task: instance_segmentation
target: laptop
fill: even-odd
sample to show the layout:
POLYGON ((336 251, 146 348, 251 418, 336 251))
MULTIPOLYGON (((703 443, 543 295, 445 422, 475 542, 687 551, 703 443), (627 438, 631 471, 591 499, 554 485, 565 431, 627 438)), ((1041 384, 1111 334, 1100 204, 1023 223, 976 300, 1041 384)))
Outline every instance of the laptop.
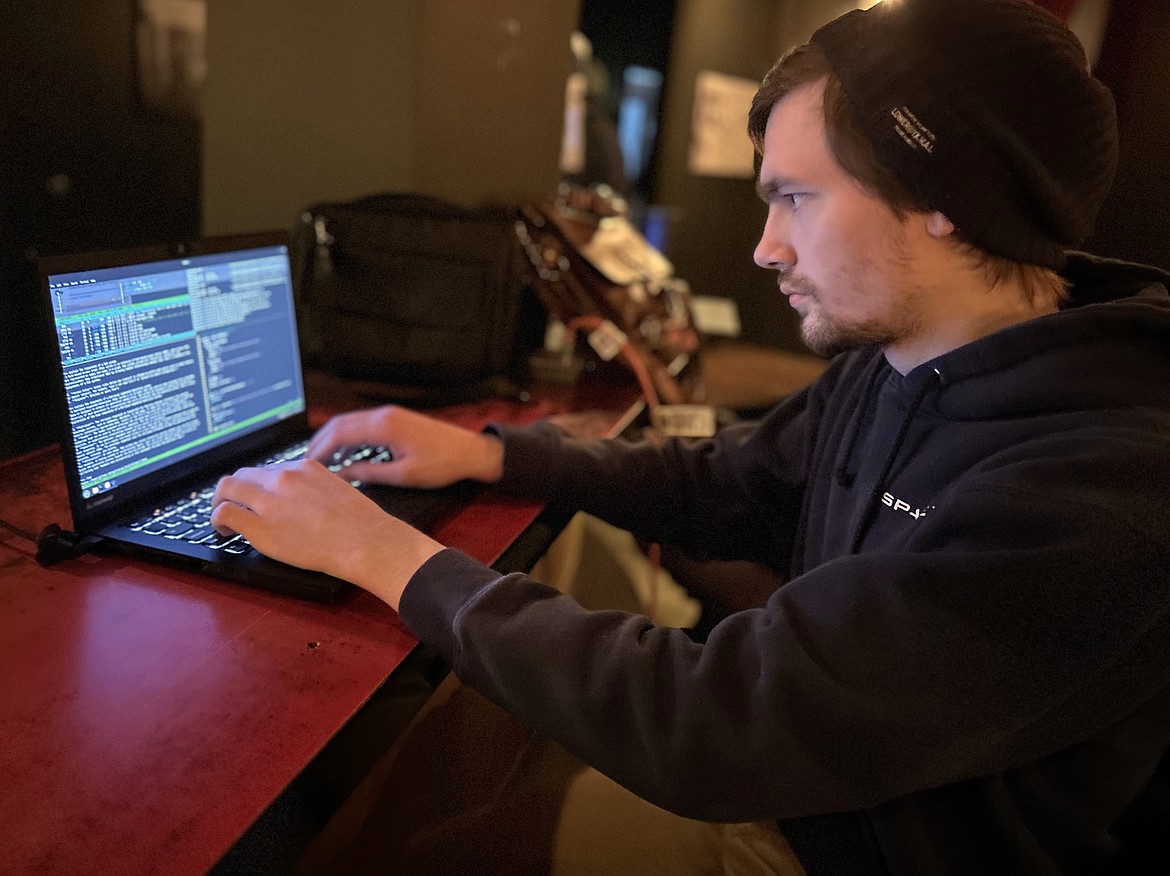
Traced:
MULTIPOLYGON (((210 495, 218 478, 239 468, 299 457, 310 434, 295 314, 288 237, 284 232, 205 239, 184 244, 41 258, 38 263, 41 291, 51 316, 62 418, 60 438, 74 531, 103 548, 190 568, 248 585, 325 603, 341 598, 352 586, 329 576, 288 566, 261 555, 241 537, 221 537, 207 523, 210 495)), ((415 490, 354 483, 385 510, 423 530, 471 499, 475 488, 464 484, 443 490, 415 490)), ((390 457, 383 448, 359 447, 329 461, 338 472, 355 456, 376 460, 390 457)), ((329 537, 323 520, 321 538, 329 537)))

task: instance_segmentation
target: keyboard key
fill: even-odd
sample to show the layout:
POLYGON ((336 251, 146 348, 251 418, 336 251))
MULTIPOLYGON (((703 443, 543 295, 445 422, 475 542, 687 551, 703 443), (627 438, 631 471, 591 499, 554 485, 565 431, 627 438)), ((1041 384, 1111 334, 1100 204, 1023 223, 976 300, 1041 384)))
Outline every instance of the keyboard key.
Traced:
POLYGON ((191 529, 184 534, 184 540, 194 543, 198 543, 216 533, 214 528, 209 524, 191 529))
POLYGON ((203 540, 199 543, 214 549, 219 549, 225 546, 237 538, 236 534, 224 535, 217 532, 214 535, 203 540))

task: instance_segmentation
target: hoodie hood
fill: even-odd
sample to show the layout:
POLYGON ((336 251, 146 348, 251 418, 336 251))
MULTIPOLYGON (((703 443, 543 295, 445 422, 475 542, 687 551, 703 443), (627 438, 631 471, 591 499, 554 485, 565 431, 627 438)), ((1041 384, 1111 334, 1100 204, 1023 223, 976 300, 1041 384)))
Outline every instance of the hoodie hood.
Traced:
POLYGON ((927 485, 950 463, 1059 432, 1106 411, 1114 424, 1142 409, 1170 410, 1170 274, 1155 268, 1072 253, 1064 275, 1071 285, 1069 300, 1061 311, 1004 329, 929 361, 903 376, 890 367, 879 350, 873 347, 850 354, 848 414, 831 479, 830 504, 842 509, 853 506, 846 539, 833 539, 851 554, 861 551, 882 502, 890 498, 893 482, 909 478, 930 495, 942 484, 927 485), (987 444, 959 450, 957 442, 970 442, 973 433, 987 444), (964 423, 978 424, 974 433, 953 431, 964 423))
POLYGON ((965 420, 1023 416, 1060 411, 1131 406, 1164 402, 1170 394, 1170 273, 1154 267, 1100 258, 1073 252, 1063 275, 1071 282, 1070 298, 1060 312, 999 331, 921 365, 905 377, 905 391, 913 396, 922 382, 941 376, 940 391, 927 399, 924 405, 946 419, 965 420))

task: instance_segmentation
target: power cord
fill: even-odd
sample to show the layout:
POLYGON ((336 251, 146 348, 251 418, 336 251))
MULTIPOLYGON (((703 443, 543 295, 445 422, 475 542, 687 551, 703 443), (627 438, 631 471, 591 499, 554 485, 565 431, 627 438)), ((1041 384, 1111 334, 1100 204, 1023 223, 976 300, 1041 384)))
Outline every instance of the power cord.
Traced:
POLYGON ((20 537, 35 543, 37 542, 37 536, 31 533, 0 519, 0 527, 20 537))

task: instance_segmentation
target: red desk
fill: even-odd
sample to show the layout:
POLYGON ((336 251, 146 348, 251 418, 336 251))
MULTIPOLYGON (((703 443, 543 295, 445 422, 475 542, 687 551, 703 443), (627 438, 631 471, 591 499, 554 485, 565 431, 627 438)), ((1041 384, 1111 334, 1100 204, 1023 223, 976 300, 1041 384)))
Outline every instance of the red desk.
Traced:
MULTIPOLYGON (((314 604, 125 558, 88 556, 44 569, 34 562, 32 545, 0 528, 0 746, 0 869, 16 873, 203 873, 216 864, 411 653, 418 643, 390 609, 363 591, 336 607, 314 604)), ((528 403, 496 401, 447 409, 442 415, 475 428, 490 420, 520 422, 579 411, 571 427, 582 434, 612 434, 626 423, 634 393, 609 387, 598 393, 559 389, 537 392, 528 403)), ((0 517, 33 533, 49 522, 69 523, 59 455, 49 448, 0 464, 0 517)), ((539 504, 496 497, 488 492, 435 527, 435 538, 492 565, 543 511, 539 504)), ((319 379, 309 387, 316 422, 360 401, 319 379)))

